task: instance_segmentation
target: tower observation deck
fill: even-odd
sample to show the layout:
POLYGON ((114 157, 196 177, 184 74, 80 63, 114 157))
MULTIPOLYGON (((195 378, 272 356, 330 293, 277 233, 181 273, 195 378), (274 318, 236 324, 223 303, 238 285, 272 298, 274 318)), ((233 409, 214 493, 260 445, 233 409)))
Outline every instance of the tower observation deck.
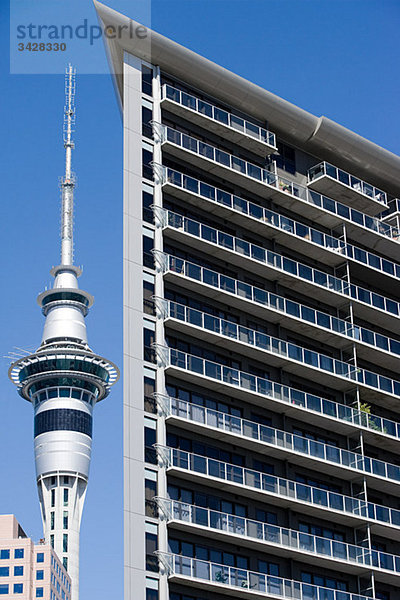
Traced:
POLYGON ((91 456, 93 411, 95 404, 107 396, 111 387, 119 378, 119 370, 110 361, 95 354, 88 345, 85 317, 93 303, 93 297, 88 293, 79 289, 78 278, 81 274, 81 269, 73 264, 73 214, 75 178, 71 170, 71 158, 74 145, 72 138, 75 116, 74 98, 75 94, 75 71, 70 64, 66 70, 66 102, 64 113, 65 174, 61 181, 62 212, 61 217, 61 264, 51 269, 54 280, 53 288, 40 294, 37 300, 46 319, 41 343, 36 352, 13 363, 9 371, 9 377, 17 385, 19 394, 34 406, 34 449, 38 490, 42 516, 45 541, 52 545, 69 573, 72 583, 72 600, 79 600, 79 532, 89 473, 91 456))

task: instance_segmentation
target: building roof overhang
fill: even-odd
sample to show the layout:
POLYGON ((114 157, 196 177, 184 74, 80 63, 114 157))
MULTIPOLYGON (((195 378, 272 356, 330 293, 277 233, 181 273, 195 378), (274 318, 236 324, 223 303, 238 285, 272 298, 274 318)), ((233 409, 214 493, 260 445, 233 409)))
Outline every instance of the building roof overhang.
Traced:
POLYGON ((152 64, 159 66, 161 70, 262 121, 267 120, 270 128, 285 140, 322 160, 326 160, 370 182, 395 196, 400 196, 400 157, 324 116, 317 117, 234 73, 148 28, 146 36, 131 34, 138 28, 144 28, 141 24, 94 0, 96 11, 104 29, 111 26, 115 32, 120 28, 121 34, 113 38, 104 36, 109 63, 121 109, 123 108, 123 74, 124 52, 130 53, 152 64))

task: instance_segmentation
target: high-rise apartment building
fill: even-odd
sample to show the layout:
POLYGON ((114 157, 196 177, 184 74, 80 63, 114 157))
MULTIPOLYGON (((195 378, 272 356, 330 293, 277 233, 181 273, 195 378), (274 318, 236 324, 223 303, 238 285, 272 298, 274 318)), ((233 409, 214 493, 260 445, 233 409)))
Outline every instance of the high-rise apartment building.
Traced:
POLYGON ((47 600, 71 600, 71 580, 66 570, 52 547, 42 541, 36 545, 24 532, 14 515, 0 515, 0 595, 10 598, 24 600, 33 600, 40 598, 47 600))
POLYGON ((314 116, 152 31, 132 36, 132 21, 96 2, 97 13, 108 32, 107 47, 124 123, 124 374, 125 554, 126 600, 221 600, 225 598, 281 598, 301 600, 397 600, 400 596, 400 486, 399 437, 400 293, 399 234, 400 158, 326 118, 314 116))

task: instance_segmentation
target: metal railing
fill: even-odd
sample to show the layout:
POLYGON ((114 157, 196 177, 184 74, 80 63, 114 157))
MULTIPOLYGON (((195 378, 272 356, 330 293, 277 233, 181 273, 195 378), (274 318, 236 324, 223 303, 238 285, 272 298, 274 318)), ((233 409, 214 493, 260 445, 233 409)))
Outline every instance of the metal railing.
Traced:
POLYGON ((171 227, 177 230, 182 230, 186 233, 195 237, 262 264, 270 268, 297 278, 301 280, 341 295, 378 310, 398 316, 400 312, 400 303, 394 300, 373 292, 342 279, 289 258, 216 229, 168 210, 157 210, 156 216, 161 220, 163 215, 165 215, 164 227, 171 227))
POLYGON ((211 160, 225 167, 249 177, 254 180, 278 190, 284 194, 288 194, 299 200, 304 201, 311 205, 337 215, 340 220, 345 219, 363 227, 397 240, 399 239, 400 233, 398 229, 391 226, 377 218, 370 216, 332 199, 293 181, 274 172, 275 168, 264 168, 246 161, 212 146, 202 141, 182 133, 160 123, 154 123, 153 126, 162 144, 167 141, 194 153, 206 159, 211 160))
POLYGON ((400 342, 366 328, 354 325, 347 321, 301 304, 256 287, 220 274, 185 260, 163 253, 157 253, 159 263, 164 269, 221 289, 225 292, 231 293, 252 302, 266 306, 270 309, 285 314, 290 317, 303 321, 330 331, 335 335, 341 335, 379 350, 400 356, 400 342))
POLYGON ((185 577, 234 589, 247 590, 264 594, 268 597, 279 598, 290 600, 374 600, 373 598, 358 594, 314 585, 270 575, 255 572, 180 555, 160 552, 158 550, 157 554, 170 577, 176 575, 185 577))
POLYGON ((276 144, 275 134, 255 124, 192 95, 182 91, 165 83, 162 87, 162 99, 168 99, 189 109, 213 120, 234 130, 257 140, 275 148, 276 144))
POLYGON ((155 444, 159 457, 160 463, 168 468, 173 467, 219 480, 232 483, 239 486, 296 502, 334 511, 397 528, 400 528, 400 510, 379 505, 339 493, 301 483, 240 466, 166 446, 155 444))
MULTIPOLYGON (((315 229, 275 212, 209 185, 172 169, 160 166, 164 172, 163 181, 185 189, 210 201, 216 202, 250 218, 264 223, 297 238, 319 245, 329 251, 337 253, 346 258, 373 268, 391 276, 400 277, 400 264, 394 262, 345 242, 343 240, 315 229)), ((379 221, 375 218, 377 231, 379 221)), ((158 164, 156 168, 161 168, 158 164)))
POLYGON ((157 401, 166 415, 174 416, 233 434, 294 453, 298 453, 334 464, 375 476, 384 478, 399 483, 400 479, 400 467, 396 465, 362 455, 362 454, 284 431, 225 413, 194 404, 175 398, 157 394, 157 401))
POLYGON ((231 321, 226 320, 172 301, 163 301, 159 299, 157 302, 163 313, 164 318, 172 318, 224 337, 252 347, 256 349, 303 365, 319 372, 328 373, 338 378, 353 382, 364 387, 395 396, 400 398, 400 381, 394 380, 365 369, 357 367, 353 364, 336 359, 329 356, 243 326, 231 321))
POLYGON ((169 499, 157 498, 157 504, 166 517, 168 521, 177 521, 205 527, 232 535, 243 537, 262 542, 316 555, 322 558, 332 559, 358 565, 364 568, 372 567, 400 574, 400 556, 394 555, 360 546, 347 543, 265 523, 238 516, 169 499))
POLYGON ((165 367, 172 366, 211 380, 218 381, 230 386, 293 406, 326 416, 357 427, 361 427, 375 433, 384 434, 399 439, 400 435, 400 423, 396 422, 311 394, 239 370, 171 348, 156 345, 157 358, 165 367))
POLYGON ((309 169, 307 174, 309 183, 322 177, 327 176, 337 181, 347 187, 375 201, 387 206, 387 194, 374 186, 342 170, 327 162, 323 161, 309 169))

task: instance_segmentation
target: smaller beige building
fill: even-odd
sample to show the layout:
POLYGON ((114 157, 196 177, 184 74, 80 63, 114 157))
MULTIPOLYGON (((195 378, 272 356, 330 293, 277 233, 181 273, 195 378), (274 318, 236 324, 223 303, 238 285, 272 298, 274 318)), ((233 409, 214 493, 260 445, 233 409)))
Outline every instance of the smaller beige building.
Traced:
POLYGON ((71 581, 66 570, 58 558, 53 548, 43 543, 35 544, 24 532, 14 515, 0 515, 0 596, 7 598, 30 600, 41 598, 45 600, 71 600, 71 581))

